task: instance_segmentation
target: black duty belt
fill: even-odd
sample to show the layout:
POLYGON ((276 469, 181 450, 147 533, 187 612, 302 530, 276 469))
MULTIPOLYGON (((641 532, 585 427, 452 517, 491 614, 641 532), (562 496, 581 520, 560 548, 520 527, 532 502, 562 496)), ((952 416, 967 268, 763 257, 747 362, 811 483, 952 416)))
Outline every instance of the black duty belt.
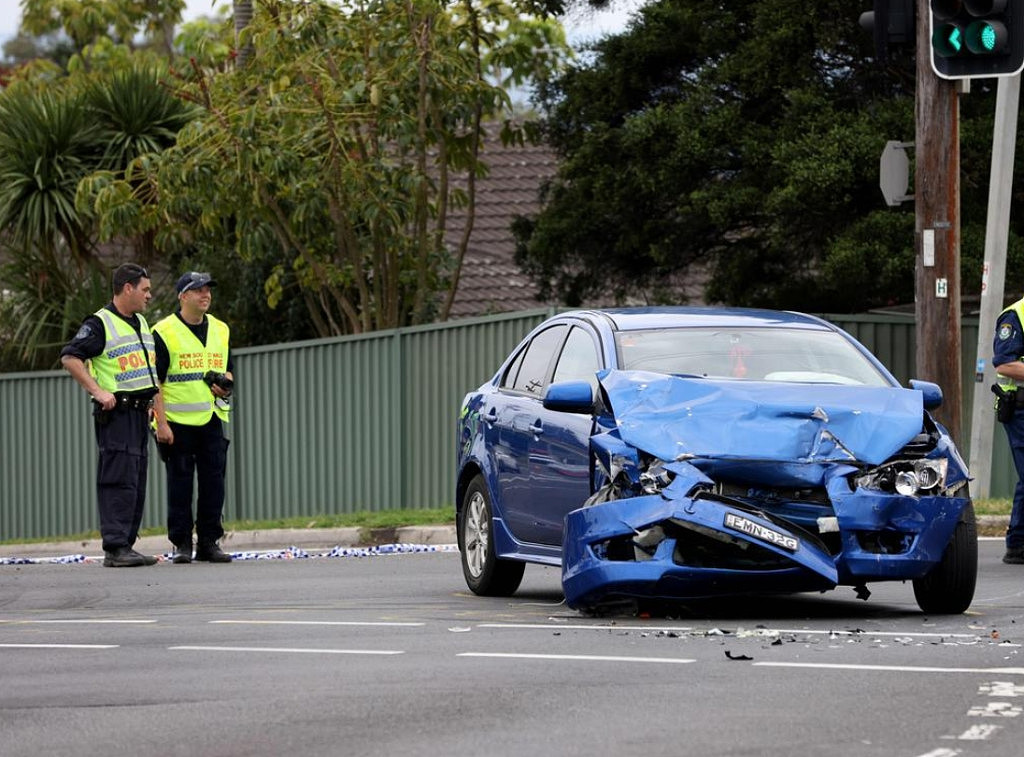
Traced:
POLYGON ((149 410, 152 405, 152 397, 135 396, 122 394, 116 395, 117 407, 134 410, 149 410))

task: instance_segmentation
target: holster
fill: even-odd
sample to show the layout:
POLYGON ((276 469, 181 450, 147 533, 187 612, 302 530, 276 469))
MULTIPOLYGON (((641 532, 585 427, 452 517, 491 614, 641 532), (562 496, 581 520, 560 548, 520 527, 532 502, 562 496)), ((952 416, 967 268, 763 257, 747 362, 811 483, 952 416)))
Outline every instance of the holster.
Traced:
POLYGON ((94 400, 91 400, 93 407, 93 413, 95 421, 98 425, 103 426, 107 425, 110 421, 112 411, 105 410, 102 405, 94 400))
POLYGON ((1005 424, 1012 421, 1018 404, 1018 391, 1007 391, 997 384, 993 384, 991 388, 993 393, 996 395, 995 410, 996 417, 998 421, 1005 424))

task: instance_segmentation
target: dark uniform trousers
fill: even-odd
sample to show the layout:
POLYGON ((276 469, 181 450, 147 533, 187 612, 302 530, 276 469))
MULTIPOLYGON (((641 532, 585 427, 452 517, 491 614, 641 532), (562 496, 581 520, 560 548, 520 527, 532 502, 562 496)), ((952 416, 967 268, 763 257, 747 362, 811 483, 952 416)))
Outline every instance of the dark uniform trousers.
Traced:
POLYGON ((119 548, 132 546, 137 538, 142 519, 146 493, 148 461, 148 409, 129 407, 120 404, 110 411, 93 413, 98 450, 97 493, 103 551, 113 551, 119 548))
POLYGON ((170 422, 175 442, 166 449, 168 520, 168 538, 174 545, 188 545, 192 543, 192 531, 194 525, 199 544, 217 542, 223 535, 222 518, 225 489, 226 456, 229 440, 225 438, 221 419, 215 415, 204 426, 192 426, 170 422), (194 522, 192 508, 194 479, 199 487, 194 522))
POLYGON ((1024 407, 1018 407, 1015 411, 1011 421, 1004 424, 1018 477, 1006 540, 1007 549, 1015 549, 1024 547, 1024 407))

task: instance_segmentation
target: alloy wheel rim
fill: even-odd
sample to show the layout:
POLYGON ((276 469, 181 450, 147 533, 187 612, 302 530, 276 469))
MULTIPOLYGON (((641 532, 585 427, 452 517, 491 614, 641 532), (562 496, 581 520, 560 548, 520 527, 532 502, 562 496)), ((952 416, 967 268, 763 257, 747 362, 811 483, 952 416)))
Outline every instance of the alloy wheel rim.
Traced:
POLYGON ((487 550, 489 539, 489 531, 486 512, 486 503, 482 494, 478 491, 473 493, 468 503, 463 529, 464 537, 466 567, 473 578, 479 578, 485 567, 487 550))

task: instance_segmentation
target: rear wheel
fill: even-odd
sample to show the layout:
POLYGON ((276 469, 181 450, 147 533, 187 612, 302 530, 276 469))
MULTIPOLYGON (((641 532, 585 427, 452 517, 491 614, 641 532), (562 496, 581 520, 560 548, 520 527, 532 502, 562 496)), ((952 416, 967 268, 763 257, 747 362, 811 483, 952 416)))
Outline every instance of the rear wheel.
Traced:
POLYGON ((478 475, 470 483, 465 493, 460 511, 459 540, 462 566, 467 585, 475 594, 487 596, 510 596, 518 589, 524 575, 525 563, 503 560, 496 557, 493 539, 493 521, 491 504, 484 479, 478 475))
POLYGON ((970 606, 976 588, 978 551, 975 515, 973 506, 970 502, 965 508, 939 563, 926 575, 913 581, 915 597, 921 611, 932 614, 960 614, 970 606))

